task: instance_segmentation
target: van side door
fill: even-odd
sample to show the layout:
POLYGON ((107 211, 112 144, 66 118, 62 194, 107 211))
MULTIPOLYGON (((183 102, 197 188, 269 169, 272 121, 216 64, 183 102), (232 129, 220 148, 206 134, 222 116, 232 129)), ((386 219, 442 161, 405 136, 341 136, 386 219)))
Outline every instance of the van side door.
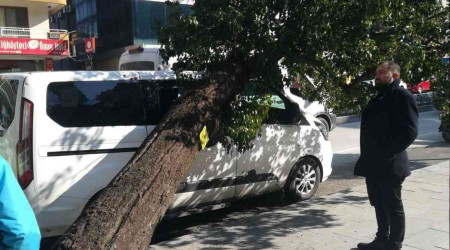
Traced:
POLYGON ((138 82, 127 80, 106 80, 60 81, 51 82, 46 86, 38 86, 39 82, 33 82, 33 95, 37 97, 35 103, 35 115, 34 126, 37 149, 35 187, 40 203, 45 206, 45 199, 51 200, 50 196, 61 196, 82 199, 90 199, 96 192, 105 187, 127 163, 146 137, 146 127, 143 118, 143 105, 138 82))

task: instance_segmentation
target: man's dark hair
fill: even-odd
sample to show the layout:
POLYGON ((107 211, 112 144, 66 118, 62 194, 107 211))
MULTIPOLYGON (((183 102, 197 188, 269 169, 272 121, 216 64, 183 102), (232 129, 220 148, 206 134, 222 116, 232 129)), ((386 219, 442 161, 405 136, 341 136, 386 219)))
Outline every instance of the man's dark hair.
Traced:
POLYGON ((400 68, 399 64, 393 61, 384 61, 378 65, 387 64, 388 67, 391 72, 397 72, 400 76, 400 68))

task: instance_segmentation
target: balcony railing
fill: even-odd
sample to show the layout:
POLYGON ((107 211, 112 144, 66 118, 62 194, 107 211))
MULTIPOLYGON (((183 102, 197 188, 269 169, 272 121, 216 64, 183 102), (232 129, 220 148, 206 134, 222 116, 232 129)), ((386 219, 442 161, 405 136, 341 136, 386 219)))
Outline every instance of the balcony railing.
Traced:
POLYGON ((26 38, 30 38, 30 29, 24 28, 17 28, 1 27, 0 30, 0 36, 3 37, 15 37, 26 38))
POLYGON ((67 36, 68 32, 67 30, 51 29, 46 30, 34 29, 25 28, 9 27, 0 27, 0 37, 26 38, 45 39, 64 39, 64 40, 68 39, 67 36))

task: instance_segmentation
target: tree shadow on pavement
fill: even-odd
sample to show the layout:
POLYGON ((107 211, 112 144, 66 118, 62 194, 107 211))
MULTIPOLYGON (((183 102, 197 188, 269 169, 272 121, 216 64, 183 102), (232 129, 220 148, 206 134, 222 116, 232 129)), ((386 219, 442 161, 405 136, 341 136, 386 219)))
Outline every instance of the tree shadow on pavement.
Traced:
MULTIPOLYGON (((232 207, 162 222, 159 228, 155 233, 152 243, 175 248, 190 244, 195 240, 198 245, 205 247, 216 246, 221 249, 225 249, 230 246, 241 249, 271 249, 275 247, 273 243, 276 238, 283 237, 311 229, 330 228, 341 226, 341 221, 333 213, 333 208, 342 204, 358 206, 367 205, 368 199, 366 193, 353 192, 349 189, 338 192, 331 196, 320 196, 307 201, 291 204, 284 202, 280 202, 279 194, 274 194, 237 201, 232 207), (177 237, 192 234, 192 237, 182 238, 177 237)), ((421 169, 448 159, 448 145, 440 142, 430 143, 427 147, 409 148, 408 152, 410 159, 411 170, 421 169)), ((353 167, 360 154, 350 153, 336 153, 333 159, 333 172, 326 185, 342 179, 361 179, 353 175, 353 167)), ((324 184, 319 190, 325 188, 324 184)))
MULTIPOLYGON (((270 197, 277 194, 268 195, 261 198, 253 198, 240 202, 229 208, 219 211, 204 213, 200 215, 196 215, 183 219, 186 227, 179 230, 177 235, 171 235, 174 237, 164 239, 171 241, 166 243, 153 241, 152 244, 157 243, 162 246, 167 245, 174 248, 183 246, 192 242, 192 238, 175 238, 183 235, 192 233, 195 240, 198 244, 208 246, 220 246, 222 250, 228 245, 242 249, 272 249, 275 247, 271 241, 280 237, 285 237, 303 230, 330 228, 343 225, 331 212, 332 207, 340 204, 355 205, 362 205, 367 203, 367 197, 356 196, 348 190, 344 190, 339 195, 332 198, 319 198, 301 202, 293 203, 281 202, 276 204, 270 197), (187 223, 190 219, 191 223, 187 223)), ((167 236, 167 225, 161 225, 161 229, 167 236)), ((177 221, 169 222, 178 224, 182 220, 176 219, 177 221)), ((158 235, 156 231, 154 237, 158 235)))

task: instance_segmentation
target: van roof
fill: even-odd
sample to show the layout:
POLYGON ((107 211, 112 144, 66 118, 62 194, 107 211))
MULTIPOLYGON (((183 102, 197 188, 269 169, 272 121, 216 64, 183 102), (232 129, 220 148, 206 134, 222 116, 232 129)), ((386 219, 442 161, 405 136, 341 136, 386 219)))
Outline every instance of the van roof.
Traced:
MULTIPOLYGON (((103 80, 107 79, 112 80, 133 79, 150 80, 165 80, 176 79, 176 75, 173 71, 169 70, 162 71, 52 71, 20 72, 4 73, 0 73, 0 78, 4 76, 13 76, 22 78, 27 77, 33 77, 45 78, 50 77, 54 79, 66 79, 69 77, 76 80, 82 80, 86 79, 93 80, 103 80)), ((183 73, 194 78, 194 79, 198 79, 202 77, 201 73, 190 71, 183 72, 183 73)))
POLYGON ((161 47, 160 45, 139 45, 135 46, 130 46, 130 48, 125 51, 122 55, 140 54, 143 53, 152 53, 159 54, 159 51, 161 47))
POLYGON ((34 72, 26 72, 8 73, 0 74, 0 77, 6 76, 19 77, 43 78, 62 79, 84 80, 85 79, 94 80, 98 79, 99 80, 109 79, 113 80, 124 79, 138 78, 138 72, 122 71, 36 71, 34 72))

